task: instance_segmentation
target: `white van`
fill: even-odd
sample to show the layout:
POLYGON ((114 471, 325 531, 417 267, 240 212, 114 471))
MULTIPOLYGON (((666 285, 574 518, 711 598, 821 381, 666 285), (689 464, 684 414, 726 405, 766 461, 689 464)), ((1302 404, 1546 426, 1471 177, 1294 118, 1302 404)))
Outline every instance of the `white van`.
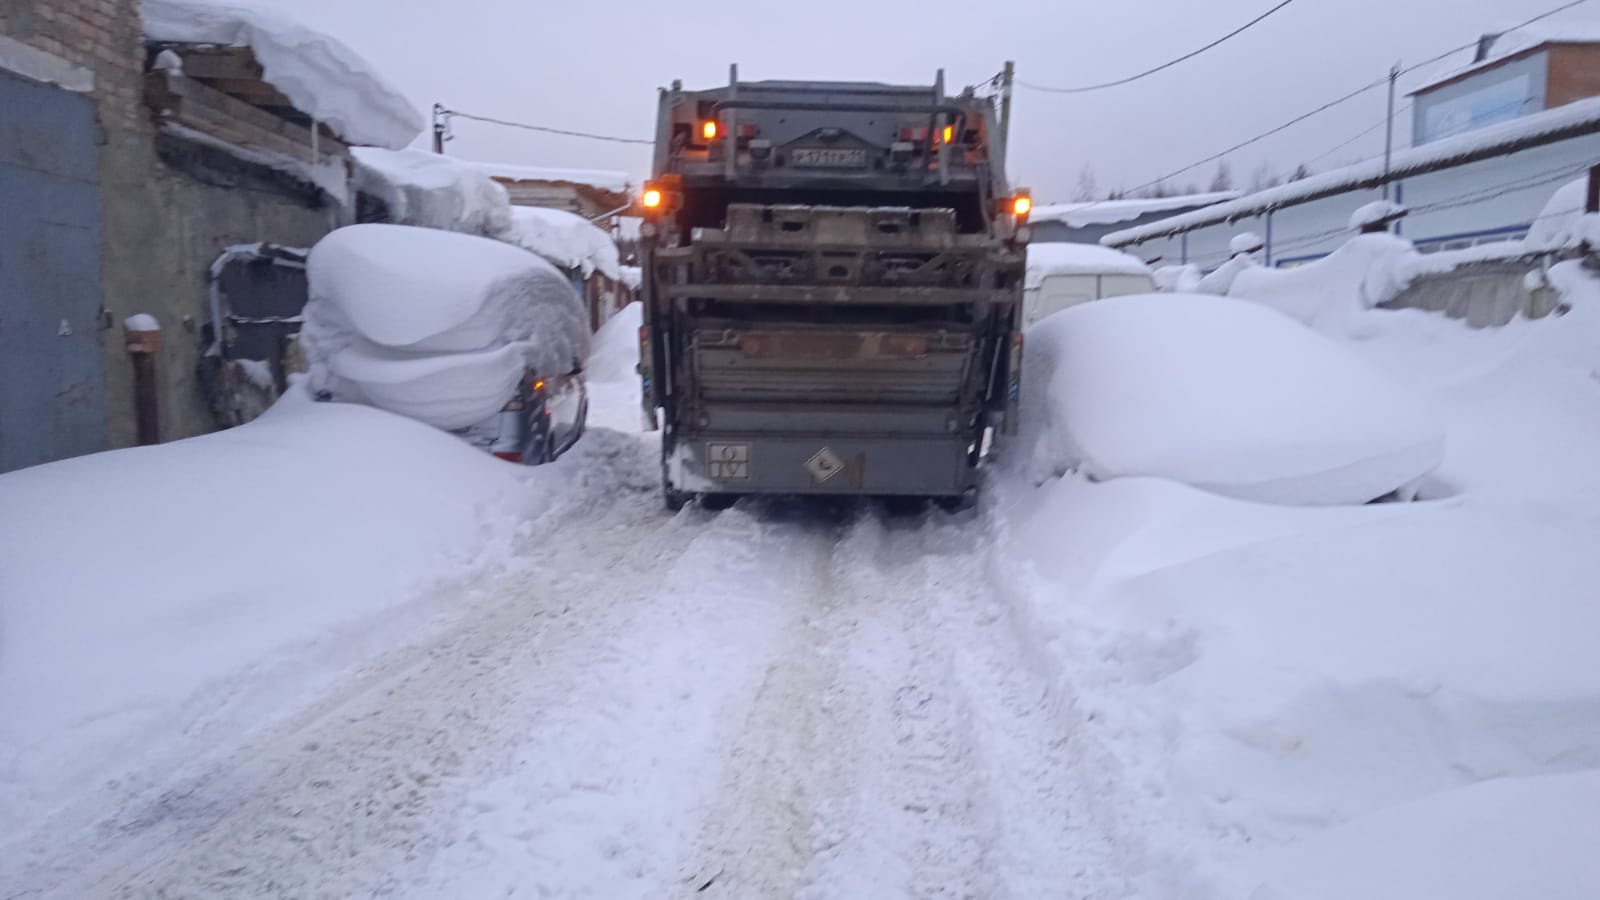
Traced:
POLYGON ((1141 260, 1128 254, 1093 244, 1047 242, 1028 245, 1024 306, 1024 324, 1031 325, 1050 314, 1083 302, 1117 296, 1157 292, 1157 287, 1150 268, 1141 260))

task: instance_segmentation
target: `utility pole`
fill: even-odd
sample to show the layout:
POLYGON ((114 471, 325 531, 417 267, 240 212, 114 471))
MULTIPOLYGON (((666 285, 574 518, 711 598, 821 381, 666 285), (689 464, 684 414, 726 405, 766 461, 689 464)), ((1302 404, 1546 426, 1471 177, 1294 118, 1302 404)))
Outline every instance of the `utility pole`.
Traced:
POLYGON ((1401 73, 1401 67, 1398 61, 1392 68, 1389 76, 1388 93, 1388 115, 1386 121, 1386 137, 1384 166, 1383 200, 1389 200, 1391 196, 1391 185, 1389 181, 1393 148, 1394 125, 1397 81, 1401 73))
POLYGON ((432 108, 432 121, 433 153, 443 155, 447 126, 447 112, 441 104, 435 103, 432 108))
POLYGON ((1007 60, 1004 66, 1001 78, 1001 106, 999 127, 1001 140, 1002 162, 1008 153, 1009 143, 1009 129, 1011 112, 1014 72, 1014 61, 1007 60))

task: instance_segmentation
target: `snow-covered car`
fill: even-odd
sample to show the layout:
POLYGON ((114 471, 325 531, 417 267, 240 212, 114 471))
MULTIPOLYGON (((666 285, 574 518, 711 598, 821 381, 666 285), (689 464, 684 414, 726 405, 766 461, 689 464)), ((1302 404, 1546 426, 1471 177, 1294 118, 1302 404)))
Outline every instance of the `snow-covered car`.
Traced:
POLYGON ((1091 244, 1044 242, 1028 245, 1024 302, 1024 323, 1030 325, 1051 314, 1081 303, 1119 296, 1156 292, 1158 288, 1150 268, 1141 260, 1126 253, 1091 244))
POLYGON ((302 337, 311 367, 309 388, 319 398, 372 405, 453 432, 501 457, 529 463, 547 462, 571 447, 582 434, 588 408, 582 370, 590 339, 586 311, 568 278, 545 260, 517 246, 465 234, 396 225, 366 224, 340 228, 315 245, 307 261, 310 294, 302 337))
POLYGON ((581 437, 586 426, 588 403, 586 383, 582 371, 576 370, 567 374, 546 378, 530 371, 519 384, 515 394, 497 414, 478 424, 455 432, 470 443, 484 448, 495 456, 512 462, 538 464, 553 461, 572 447, 581 437))

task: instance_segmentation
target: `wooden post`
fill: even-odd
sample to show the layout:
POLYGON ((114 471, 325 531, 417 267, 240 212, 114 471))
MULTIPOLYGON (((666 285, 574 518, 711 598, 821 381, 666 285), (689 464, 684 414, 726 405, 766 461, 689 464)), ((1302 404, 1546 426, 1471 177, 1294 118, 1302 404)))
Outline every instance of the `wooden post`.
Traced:
POLYGON ((1589 175, 1585 211, 1590 214, 1600 213, 1600 164, 1590 168, 1589 175))

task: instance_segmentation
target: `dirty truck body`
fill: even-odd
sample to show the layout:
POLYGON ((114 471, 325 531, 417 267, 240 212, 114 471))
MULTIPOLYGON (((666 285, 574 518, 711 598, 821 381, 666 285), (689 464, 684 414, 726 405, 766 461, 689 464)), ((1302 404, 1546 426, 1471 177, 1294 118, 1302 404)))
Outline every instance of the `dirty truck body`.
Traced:
POLYGON ((1005 183, 991 101, 971 95, 945 97, 941 76, 932 88, 832 82, 737 82, 708 91, 667 90, 662 93, 652 180, 645 189, 641 248, 645 313, 640 362, 647 422, 661 429, 667 505, 677 507, 695 496, 722 499, 749 494, 919 496, 967 502, 975 493, 980 462, 994 433, 1015 427, 1026 231, 1005 183))

